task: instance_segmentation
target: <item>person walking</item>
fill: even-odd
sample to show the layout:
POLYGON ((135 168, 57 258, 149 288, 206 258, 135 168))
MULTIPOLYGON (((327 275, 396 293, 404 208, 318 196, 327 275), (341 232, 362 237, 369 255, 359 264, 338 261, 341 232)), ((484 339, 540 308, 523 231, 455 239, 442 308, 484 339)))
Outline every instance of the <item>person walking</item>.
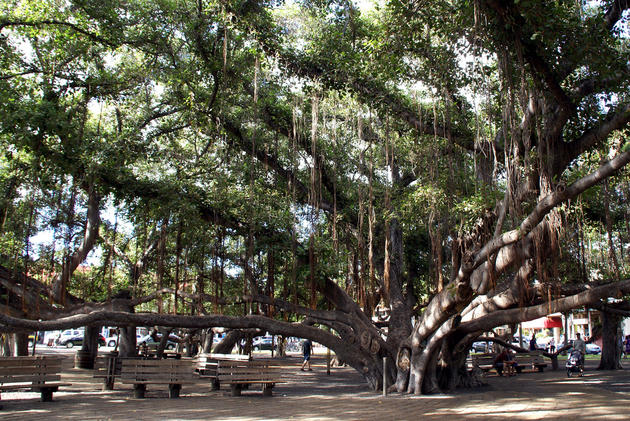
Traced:
POLYGON ((308 370, 308 371, 312 371, 310 359, 311 357, 312 345, 312 341, 311 343, 310 339, 305 339, 302 344, 303 356, 304 359, 301 367, 301 371, 305 371, 306 366, 308 370))
POLYGON ((535 333, 532 333, 532 336, 529 343, 529 350, 533 351, 537 350, 537 345, 535 333))

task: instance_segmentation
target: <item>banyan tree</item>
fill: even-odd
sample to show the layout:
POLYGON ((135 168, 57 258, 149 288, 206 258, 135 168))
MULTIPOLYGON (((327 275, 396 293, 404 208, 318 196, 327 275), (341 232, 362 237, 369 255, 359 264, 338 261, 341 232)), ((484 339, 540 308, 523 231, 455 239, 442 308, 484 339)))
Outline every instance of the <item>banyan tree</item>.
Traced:
POLYGON ((230 348, 242 337, 260 332, 313 339, 334 351, 338 359, 358 370, 374 390, 383 386, 418 395, 476 383, 464 364, 471 342, 494 328, 585 306, 601 310, 613 338, 617 322, 628 310, 623 298, 630 293, 628 239, 628 123, 630 119, 628 1, 386 1, 371 5, 342 1, 185 0, 153 1, 5 1, 0 19, 0 75, 1 217, 0 329, 4 334, 82 326, 121 326, 121 353, 135 353, 135 326, 188 329, 191 334, 213 327, 229 328, 223 347, 230 348))

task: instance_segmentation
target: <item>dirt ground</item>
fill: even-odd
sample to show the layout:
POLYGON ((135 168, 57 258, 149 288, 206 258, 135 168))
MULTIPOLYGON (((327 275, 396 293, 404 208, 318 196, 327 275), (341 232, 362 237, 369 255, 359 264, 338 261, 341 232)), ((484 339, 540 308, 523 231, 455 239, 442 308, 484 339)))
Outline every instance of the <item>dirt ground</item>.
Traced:
MULTIPOLYGON (((72 368, 72 359, 68 358, 64 364, 63 381, 73 383, 54 394, 54 402, 39 402, 39 394, 30 392, 2 393, 2 409, 0 415, 2 420, 205 420, 408 420, 415 419, 444 421, 464 419, 503 420, 583 420, 630 420, 630 369, 615 371, 596 371, 596 362, 590 360, 584 377, 567 378, 565 370, 525 373, 509 378, 490 376, 486 378, 488 385, 477 389, 458 391, 451 395, 413 396, 394 394, 385 397, 369 390, 356 371, 349 368, 333 368, 330 376, 326 375, 325 361, 321 358, 314 359, 313 372, 300 372, 298 357, 288 357, 282 361, 285 383, 275 386, 273 398, 263 397, 259 389, 244 391, 242 397, 230 397, 229 390, 211 391, 208 383, 200 381, 183 387, 181 399, 169 399, 167 386, 149 386, 146 399, 141 400, 132 398, 132 386, 116 384, 115 391, 102 391, 100 379, 94 379, 91 371, 72 368)), ((630 359, 624 364, 630 368, 630 359)))

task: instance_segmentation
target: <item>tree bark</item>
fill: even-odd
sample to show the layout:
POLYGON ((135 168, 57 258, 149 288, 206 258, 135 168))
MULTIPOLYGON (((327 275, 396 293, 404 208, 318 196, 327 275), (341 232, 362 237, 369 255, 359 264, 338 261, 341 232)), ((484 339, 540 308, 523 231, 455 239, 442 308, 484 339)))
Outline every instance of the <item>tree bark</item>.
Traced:
POLYGON ((62 272, 54 282, 53 295, 54 300, 62 304, 76 304, 67 293, 66 289, 71 276, 78 267, 85 259, 94 246, 98 237, 100 221, 100 211, 99 209, 101 198, 95 187, 92 184, 88 189, 87 215, 84 230, 84 235, 82 243, 74 252, 72 255, 67 257, 64 261, 62 272))
POLYGON ((90 355, 92 362, 92 367, 98 352, 98 337, 100 333, 100 326, 87 326, 84 334, 84 338, 81 350, 85 353, 90 355))
POLYGON ((29 356, 28 347, 28 333, 14 333, 14 346, 13 355, 18 356, 29 356))
POLYGON ((604 311, 601 313, 602 317, 602 350, 600 363, 598 367, 599 370, 614 370, 622 368, 620 364, 620 352, 619 341, 620 321, 620 317, 609 312, 604 311))
POLYGON ((214 333, 212 329, 205 329, 202 335, 202 342, 201 353, 207 354, 212 352, 212 347, 213 343, 214 333))

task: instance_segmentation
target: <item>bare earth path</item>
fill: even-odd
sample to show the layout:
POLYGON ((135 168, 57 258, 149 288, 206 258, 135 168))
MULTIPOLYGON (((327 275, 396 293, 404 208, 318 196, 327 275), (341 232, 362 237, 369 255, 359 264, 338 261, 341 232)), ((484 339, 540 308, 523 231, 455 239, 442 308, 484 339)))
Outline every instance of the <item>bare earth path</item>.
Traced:
MULTIPOLYGON (((5 420, 170 420, 284 420, 288 419, 311 420, 456 420, 461 419, 506 420, 590 420, 594 419, 617 420, 630 420, 630 369, 611 372, 594 370, 593 361, 582 378, 567 378, 564 370, 526 373, 511 378, 487 377, 488 386, 480 389, 458 391, 454 395, 412 396, 391 395, 384 397, 368 390, 358 374, 350 368, 333 368, 331 376, 327 376, 324 360, 316 359, 313 372, 299 372, 299 358, 290 357, 282 361, 287 382, 276 387, 272 398, 263 398, 259 390, 245 391, 242 397, 232 397, 224 390, 211 392, 208 384, 201 382, 183 387, 181 399, 167 399, 167 387, 149 386, 146 400, 133 399, 130 385, 116 385, 117 390, 102 392, 100 382, 92 378, 92 371, 71 368, 72 361, 68 357, 62 380, 74 384, 55 393, 53 403, 40 402, 36 393, 3 393, 0 419, 5 420)), ((630 367, 630 360, 625 365, 630 367)))

